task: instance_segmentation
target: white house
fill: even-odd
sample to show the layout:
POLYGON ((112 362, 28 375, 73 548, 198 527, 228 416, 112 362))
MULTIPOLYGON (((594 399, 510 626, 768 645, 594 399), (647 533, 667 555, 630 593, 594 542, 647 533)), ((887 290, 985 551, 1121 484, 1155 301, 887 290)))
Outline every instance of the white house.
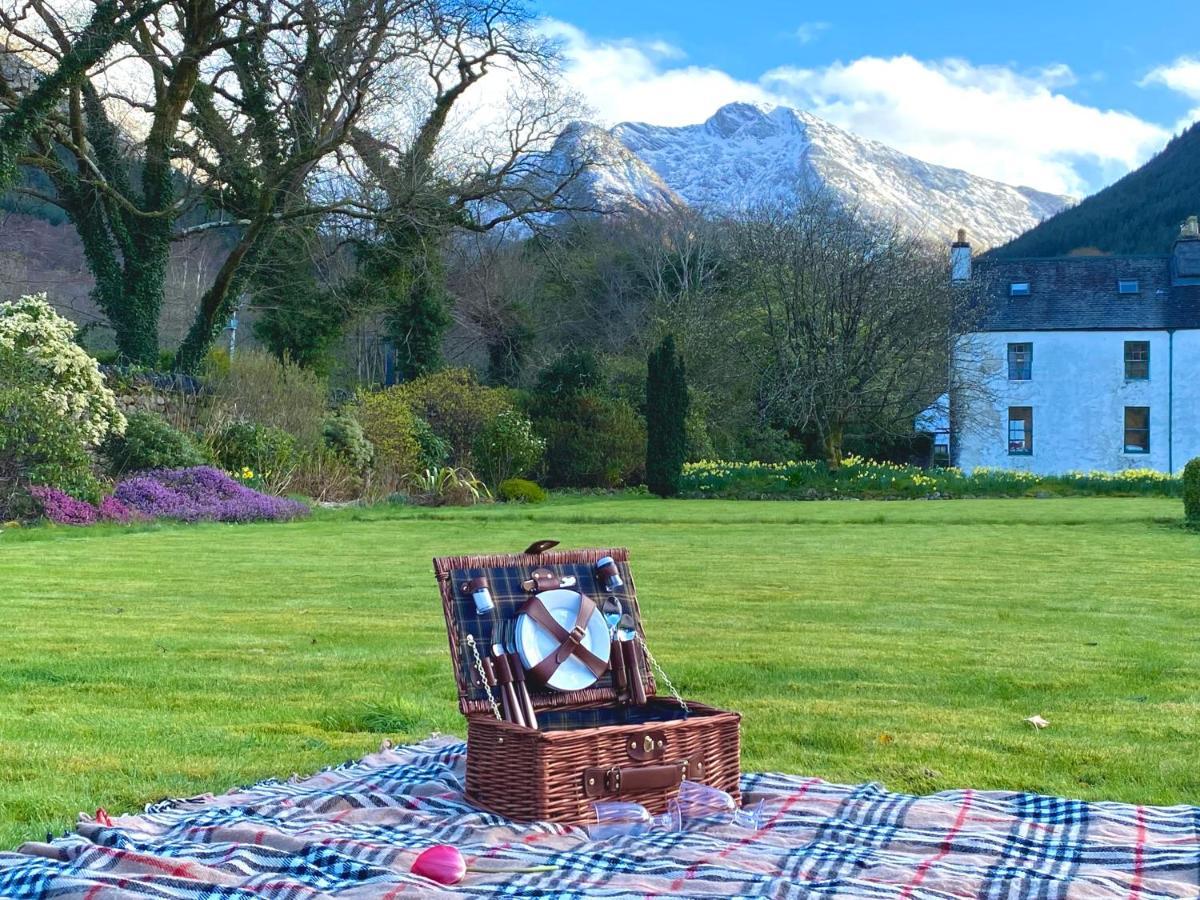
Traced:
POLYGON ((959 341, 955 363, 964 384, 951 395, 951 456, 956 464, 969 470, 982 465, 1051 474, 1069 471, 1150 468, 1175 473, 1200 452, 1200 226, 1194 216, 1184 226, 1170 253, 1159 256, 1085 256, 1015 259, 984 257, 973 261, 963 233, 951 249, 952 277, 984 303, 981 329, 959 341))

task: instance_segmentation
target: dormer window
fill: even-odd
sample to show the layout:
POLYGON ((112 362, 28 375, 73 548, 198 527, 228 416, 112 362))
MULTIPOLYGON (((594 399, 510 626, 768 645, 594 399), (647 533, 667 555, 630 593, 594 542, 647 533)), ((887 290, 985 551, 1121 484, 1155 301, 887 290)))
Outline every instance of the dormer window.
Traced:
POLYGON ((1029 282, 1012 282, 1010 285, 1010 297, 1020 297, 1029 296, 1031 292, 1029 282))
POLYGON ((1118 281, 1118 293, 1124 295, 1134 295, 1140 293, 1140 288, 1139 281, 1135 279, 1122 279, 1118 281))

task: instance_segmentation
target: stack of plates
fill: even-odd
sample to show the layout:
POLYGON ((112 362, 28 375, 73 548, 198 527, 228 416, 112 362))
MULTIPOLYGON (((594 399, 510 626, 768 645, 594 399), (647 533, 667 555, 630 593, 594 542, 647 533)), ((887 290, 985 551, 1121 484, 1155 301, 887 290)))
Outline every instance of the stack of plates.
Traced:
MULTIPOLYGON (((523 614, 518 617, 516 627, 517 651, 527 671, 532 669, 540 662, 559 648, 559 641, 528 615, 523 614)), ((573 628, 579 612, 582 598, 578 592, 565 589, 545 591, 537 595, 551 616, 568 632, 573 628)), ((573 654, 561 664, 547 682, 547 687, 557 691, 572 691, 584 689, 594 684, 599 678, 573 654)), ((581 646, 602 660, 608 660, 610 648, 609 628, 602 614, 597 608, 587 620, 581 646)))

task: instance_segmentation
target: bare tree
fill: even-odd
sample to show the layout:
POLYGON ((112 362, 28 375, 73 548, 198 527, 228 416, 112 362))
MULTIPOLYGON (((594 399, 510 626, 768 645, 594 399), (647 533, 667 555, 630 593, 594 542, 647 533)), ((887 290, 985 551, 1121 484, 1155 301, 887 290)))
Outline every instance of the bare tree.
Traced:
MULTIPOLYGON (((568 109, 565 99, 552 100, 554 47, 535 35, 530 14, 519 0, 170 0, 127 29, 113 51, 39 120, 18 162, 46 173, 52 190, 20 189, 64 209, 78 231, 96 283, 95 298, 115 329, 119 348, 130 360, 151 364, 157 355, 165 273, 171 240, 220 228, 233 236, 229 252, 203 293, 176 362, 193 369, 221 327, 269 237, 287 223, 303 222, 311 232, 334 220, 377 221, 406 230, 402 248, 437 246, 447 225, 487 230, 547 207, 559 182, 535 184, 530 171, 539 165, 539 149, 568 109), (453 107, 489 72, 505 66, 538 83, 547 102, 514 104, 504 152, 482 157, 475 168, 454 168, 439 154, 453 107), (413 113, 405 141, 394 141, 390 125, 398 107, 413 113)), ((68 0, 0 0, 0 35, 50 67, 66 65, 90 24, 68 0)), ((5 82, 7 104, 20 106, 37 85, 18 91, 5 82)))
POLYGON ((737 286, 747 312, 759 320, 765 336, 761 404, 765 414, 796 429, 813 429, 819 436, 830 466, 839 467, 848 426, 864 426, 880 434, 911 435, 913 417, 949 388, 953 337, 969 329, 975 308, 970 296, 952 286, 944 253, 892 223, 868 219, 825 194, 811 194, 789 207, 761 208, 731 224, 737 286))

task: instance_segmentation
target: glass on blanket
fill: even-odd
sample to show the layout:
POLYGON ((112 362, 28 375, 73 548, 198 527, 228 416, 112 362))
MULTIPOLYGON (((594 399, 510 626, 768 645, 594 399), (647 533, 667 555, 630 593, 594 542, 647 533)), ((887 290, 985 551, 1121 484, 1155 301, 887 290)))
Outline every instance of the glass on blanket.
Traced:
POLYGON ((682 827, 676 810, 669 810, 661 815, 655 817, 642 805, 634 802, 618 801, 598 801, 593 806, 596 822, 587 825, 589 838, 595 841, 606 840, 629 835, 638 835, 653 831, 675 832, 682 827))
POLYGON ((731 795, 714 787, 685 780, 681 784, 678 797, 670 802, 670 809, 685 828, 737 826, 758 831, 762 825, 762 812, 764 804, 762 800, 751 806, 740 808, 731 795))

